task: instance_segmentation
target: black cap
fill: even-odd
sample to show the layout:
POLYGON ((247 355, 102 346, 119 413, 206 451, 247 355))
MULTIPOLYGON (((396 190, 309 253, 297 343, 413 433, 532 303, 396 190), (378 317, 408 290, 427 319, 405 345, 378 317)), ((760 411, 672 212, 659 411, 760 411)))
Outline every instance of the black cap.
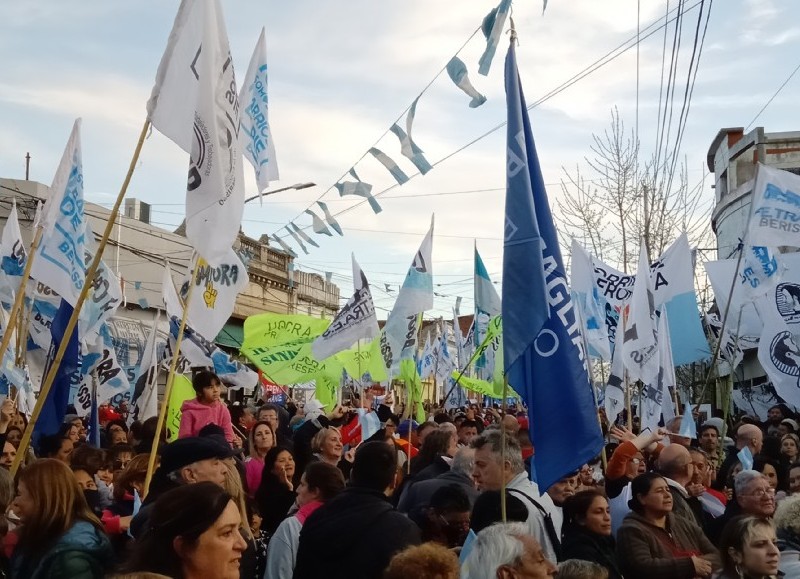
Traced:
POLYGON ((199 461, 216 458, 221 459, 232 457, 237 453, 229 445, 220 443, 212 437, 186 437, 175 441, 164 446, 161 452, 161 460, 159 469, 164 475, 199 461))

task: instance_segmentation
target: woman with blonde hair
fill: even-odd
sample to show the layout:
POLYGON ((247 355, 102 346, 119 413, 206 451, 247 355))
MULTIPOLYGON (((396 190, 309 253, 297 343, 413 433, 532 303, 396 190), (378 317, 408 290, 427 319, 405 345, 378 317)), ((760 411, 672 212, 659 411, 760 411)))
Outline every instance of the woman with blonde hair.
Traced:
POLYGON ((264 466, 264 459, 268 451, 275 446, 277 442, 274 430, 271 424, 266 421, 259 421, 254 424, 249 433, 248 440, 249 455, 244 463, 247 487, 249 497, 253 498, 261 482, 264 466))
MULTIPOLYGON (((779 572, 780 554, 777 545, 776 533, 771 521, 766 518, 747 516, 739 516, 730 520, 723 531, 720 541, 720 551, 722 559, 722 570, 714 579, 775 579, 779 572)), ((787 575, 792 578, 797 575, 787 575)))
POLYGON ((241 521, 239 531, 248 546, 241 554, 240 566, 242 571, 240 577, 255 577, 258 564, 257 550, 254 538, 248 522, 247 499, 239 472, 233 460, 224 460, 226 468, 223 488, 230 496, 230 500, 236 505, 241 521))
POLYGON ((774 518, 774 522, 778 541, 777 545, 780 552, 780 561, 779 570, 787 577, 800 577, 800 497, 790 497, 778 503, 774 518))
POLYGON ((384 574, 384 579, 405 579, 412 577, 419 579, 459 579, 459 560, 453 551, 441 545, 430 543, 426 543, 421 545, 409 547, 394 556, 384 574))
POLYGON ((352 456, 349 460, 343 453, 342 437, 338 428, 332 427, 326 427, 319 430, 312 439, 311 444, 313 455, 316 459, 339 468, 346 479, 348 479, 352 466, 352 456))
POLYGON ((19 517, 21 525, 18 529, 19 540, 11 560, 11 576, 29 579, 42 579, 50 577, 70 577, 74 579, 98 579, 104 577, 112 563, 113 553, 100 521, 90 510, 80 486, 68 466, 56 459, 45 459, 34 462, 23 470, 19 476, 16 498, 13 503, 13 511, 19 517))

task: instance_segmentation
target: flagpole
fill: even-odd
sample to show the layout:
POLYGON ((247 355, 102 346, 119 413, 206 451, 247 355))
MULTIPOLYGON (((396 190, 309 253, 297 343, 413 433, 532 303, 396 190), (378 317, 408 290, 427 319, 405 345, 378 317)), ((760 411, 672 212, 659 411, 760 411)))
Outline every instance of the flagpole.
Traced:
MULTIPOLYGON (((29 447, 35 424, 41 412, 67 348, 72 334, 76 328, 81 309, 85 301, 100 264, 103 252, 113 229, 115 221, 138 161, 150 124, 149 117, 143 125, 126 175, 114 205, 110 212, 102 238, 98 246, 91 264, 86 272, 84 284, 64 332, 64 338, 61 342, 48 372, 42 384, 39 395, 27 426, 24 431, 17 453, 11 468, 11 476, 15 476, 29 447)), ((32 243, 32 252, 28 260, 15 305, 18 310, 21 302, 22 288, 28 279, 35 249, 32 243)), ((0 345, 0 352, 4 352, 8 342, 5 334, 0 345)), ((37 248, 42 235, 41 226, 34 239, 37 248)))
POLYGON ((183 312, 176 339, 175 349, 168 374, 162 406, 159 412, 157 426, 150 453, 144 487, 143 494, 147 493, 151 482, 155 467, 155 462, 162 431, 164 427, 165 420, 175 376, 181 346, 188 317, 188 309, 195 285, 196 277, 200 261, 200 257, 198 256, 193 266, 187 295, 183 305, 183 312))
MULTIPOLYGON (((506 489, 505 476, 501 480, 501 492, 500 496, 501 506, 501 521, 506 524, 507 520, 506 489)), ((501 419, 500 429, 501 431, 501 468, 505 469, 506 441, 506 430, 501 419)), ((503 397, 501 405, 503 417, 506 415, 507 409, 507 401, 508 379, 504 372, 503 397)))

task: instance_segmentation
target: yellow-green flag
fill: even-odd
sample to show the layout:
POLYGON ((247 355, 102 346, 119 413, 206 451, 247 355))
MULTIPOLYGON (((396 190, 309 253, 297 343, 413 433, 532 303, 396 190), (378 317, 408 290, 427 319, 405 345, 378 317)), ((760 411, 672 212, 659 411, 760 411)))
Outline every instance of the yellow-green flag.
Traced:
POLYGON ((175 375, 168 404, 166 420, 167 434, 167 441, 171 442, 177 439, 181 420, 181 409, 183 402, 194 398, 196 394, 192 386, 191 380, 185 376, 178 374, 175 375))
POLYGON ((388 376, 383 359, 380 352, 380 336, 369 342, 349 349, 339 353, 335 357, 343 366, 348 375, 353 378, 360 381, 364 374, 369 373, 371 380, 375 382, 380 382, 388 380, 388 376))

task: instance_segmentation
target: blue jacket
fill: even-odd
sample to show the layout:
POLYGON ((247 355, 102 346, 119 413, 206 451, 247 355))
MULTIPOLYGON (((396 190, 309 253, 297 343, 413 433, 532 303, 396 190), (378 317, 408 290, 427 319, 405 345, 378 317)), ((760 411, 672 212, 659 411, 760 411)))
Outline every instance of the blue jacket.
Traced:
POLYGON ((50 547, 44 554, 33 557, 28 557, 17 549, 11 559, 11 577, 15 579, 102 579, 110 569, 113 561, 113 551, 106 535, 89 522, 80 521, 75 524, 50 547))

